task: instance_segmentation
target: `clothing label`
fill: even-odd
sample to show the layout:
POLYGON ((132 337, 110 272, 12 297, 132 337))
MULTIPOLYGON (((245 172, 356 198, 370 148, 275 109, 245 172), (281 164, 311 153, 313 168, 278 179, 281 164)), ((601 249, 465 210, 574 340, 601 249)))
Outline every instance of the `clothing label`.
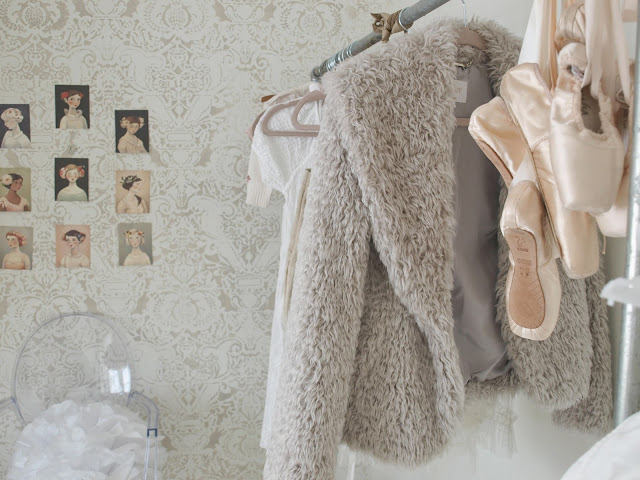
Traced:
POLYGON ((456 80, 454 82, 454 88, 455 98, 457 103, 466 103, 467 99, 467 91, 468 83, 464 81, 456 80))

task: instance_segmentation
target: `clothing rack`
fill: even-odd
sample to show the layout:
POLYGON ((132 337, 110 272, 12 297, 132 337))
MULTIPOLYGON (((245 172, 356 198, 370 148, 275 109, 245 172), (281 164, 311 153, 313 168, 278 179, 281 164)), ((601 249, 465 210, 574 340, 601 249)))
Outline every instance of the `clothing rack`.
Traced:
MULTIPOLYGON (((320 82, 322 75, 328 71, 332 70, 341 62, 367 49, 380 41, 382 37, 381 33, 371 32, 366 36, 353 42, 327 59, 320 65, 312 69, 311 76, 311 81, 316 82, 320 82)), ((421 0, 413 5, 402 10, 399 19, 401 25, 408 25, 446 3, 451 0, 421 0)))
MULTIPOLYGON (((637 308, 627 302, 623 309, 619 347, 616 365, 616 374, 614 394, 614 421, 617 426, 624 421, 627 417, 640 410, 640 315, 637 308)), ((633 103, 634 114, 633 119, 632 149, 631 162, 628 217, 627 222, 628 227, 626 265, 625 276, 629 281, 640 275, 640 158, 640 10, 639 8, 636 29, 635 76, 634 84, 635 92, 633 103)), ((640 291, 635 293, 640 296, 640 291)))
MULTIPOLYGON (((640 410, 640 313, 636 307, 627 303, 623 309, 618 353, 615 364, 614 405, 614 421, 617 426, 631 415, 640 410)), ((640 95, 634 95, 633 106, 634 115, 633 124, 631 166, 631 178, 629 196, 627 250, 625 276, 630 281, 640 275, 640 95)), ((341 62, 365 50, 380 41, 382 36, 380 33, 372 32, 366 36, 350 44, 314 68, 311 73, 311 81, 319 82, 323 74, 333 69, 341 62)), ((408 25, 451 0, 421 0, 413 5, 402 10, 400 17, 401 24, 408 25)), ((636 30, 635 92, 640 92, 640 10, 639 8, 636 30)))

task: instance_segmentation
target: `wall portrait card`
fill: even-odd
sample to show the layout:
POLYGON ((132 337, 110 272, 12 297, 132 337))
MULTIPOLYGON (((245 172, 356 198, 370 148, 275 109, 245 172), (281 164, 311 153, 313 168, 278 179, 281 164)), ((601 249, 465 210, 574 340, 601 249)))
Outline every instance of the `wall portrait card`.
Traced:
POLYGON ((0 212, 27 212, 31 211, 31 171, 29 168, 15 167, 0 168, 0 212))
POLYGON ((122 223, 118 224, 117 230, 119 242, 119 265, 124 266, 139 266, 150 265, 153 263, 152 248, 152 223, 122 223))
POLYGON ((68 268, 72 269, 79 268, 90 268, 90 226, 86 225, 56 225, 55 237, 56 239, 56 266, 60 268, 68 268))
POLYGON ((150 209, 150 188, 151 172, 146 170, 117 170, 115 179, 116 203, 116 213, 139 214, 149 213, 150 209))
POLYGON ((149 153, 149 139, 148 110, 115 110, 115 127, 116 153, 149 153))
POLYGON ((54 169, 55 201, 89 201, 89 162, 87 158, 55 158, 54 169))
POLYGON ((0 268, 4 270, 31 270, 33 267, 33 228, 21 226, 0 226, 0 257, 1 263, 0 268))
POLYGON ((55 114, 56 128, 64 130, 85 129, 90 128, 90 99, 89 86, 85 85, 55 85, 55 114))
POLYGON ((0 148, 31 148, 30 114, 29 104, 0 104, 0 148))

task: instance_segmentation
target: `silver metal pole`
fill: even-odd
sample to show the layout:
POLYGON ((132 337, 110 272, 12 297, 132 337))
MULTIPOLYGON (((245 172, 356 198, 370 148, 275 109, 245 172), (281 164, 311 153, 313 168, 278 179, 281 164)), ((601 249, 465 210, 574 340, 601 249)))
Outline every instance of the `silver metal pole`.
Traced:
MULTIPOLYGON (((312 81, 319 82, 323 74, 331 70, 344 60, 365 50, 380 41, 382 36, 378 33, 372 32, 366 36, 359 40, 353 42, 348 46, 333 55, 327 59, 320 65, 312 69, 311 76, 312 81)), ((415 4, 404 9, 402 13, 401 20, 403 24, 410 24, 451 0, 421 0, 415 4)))
MULTIPOLYGON (((623 310, 621 326, 620 341, 616 372, 617 376, 614 392, 614 421, 617 426, 624 421, 627 417, 640 410, 640 327, 638 310, 626 303, 623 310)), ((629 196, 626 277, 632 279, 640 274, 640 124, 640 27, 640 8, 638 14, 638 23, 636 27, 636 43, 635 84, 633 104, 633 128, 632 137, 631 178, 629 196)))

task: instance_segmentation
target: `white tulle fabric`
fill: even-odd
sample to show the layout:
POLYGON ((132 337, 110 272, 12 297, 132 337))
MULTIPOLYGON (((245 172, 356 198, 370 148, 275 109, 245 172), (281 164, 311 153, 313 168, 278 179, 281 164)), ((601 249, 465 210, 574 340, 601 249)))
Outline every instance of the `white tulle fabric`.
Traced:
MULTIPOLYGON (((51 407, 45 411, 23 430, 17 442, 7 480, 135 480, 143 478, 146 443, 146 423, 129 410, 121 407, 99 402, 82 405, 68 400, 51 407)), ((165 459, 165 451, 159 446, 159 459, 165 459)), ((150 456, 150 462, 153 462, 153 452, 150 456)))

